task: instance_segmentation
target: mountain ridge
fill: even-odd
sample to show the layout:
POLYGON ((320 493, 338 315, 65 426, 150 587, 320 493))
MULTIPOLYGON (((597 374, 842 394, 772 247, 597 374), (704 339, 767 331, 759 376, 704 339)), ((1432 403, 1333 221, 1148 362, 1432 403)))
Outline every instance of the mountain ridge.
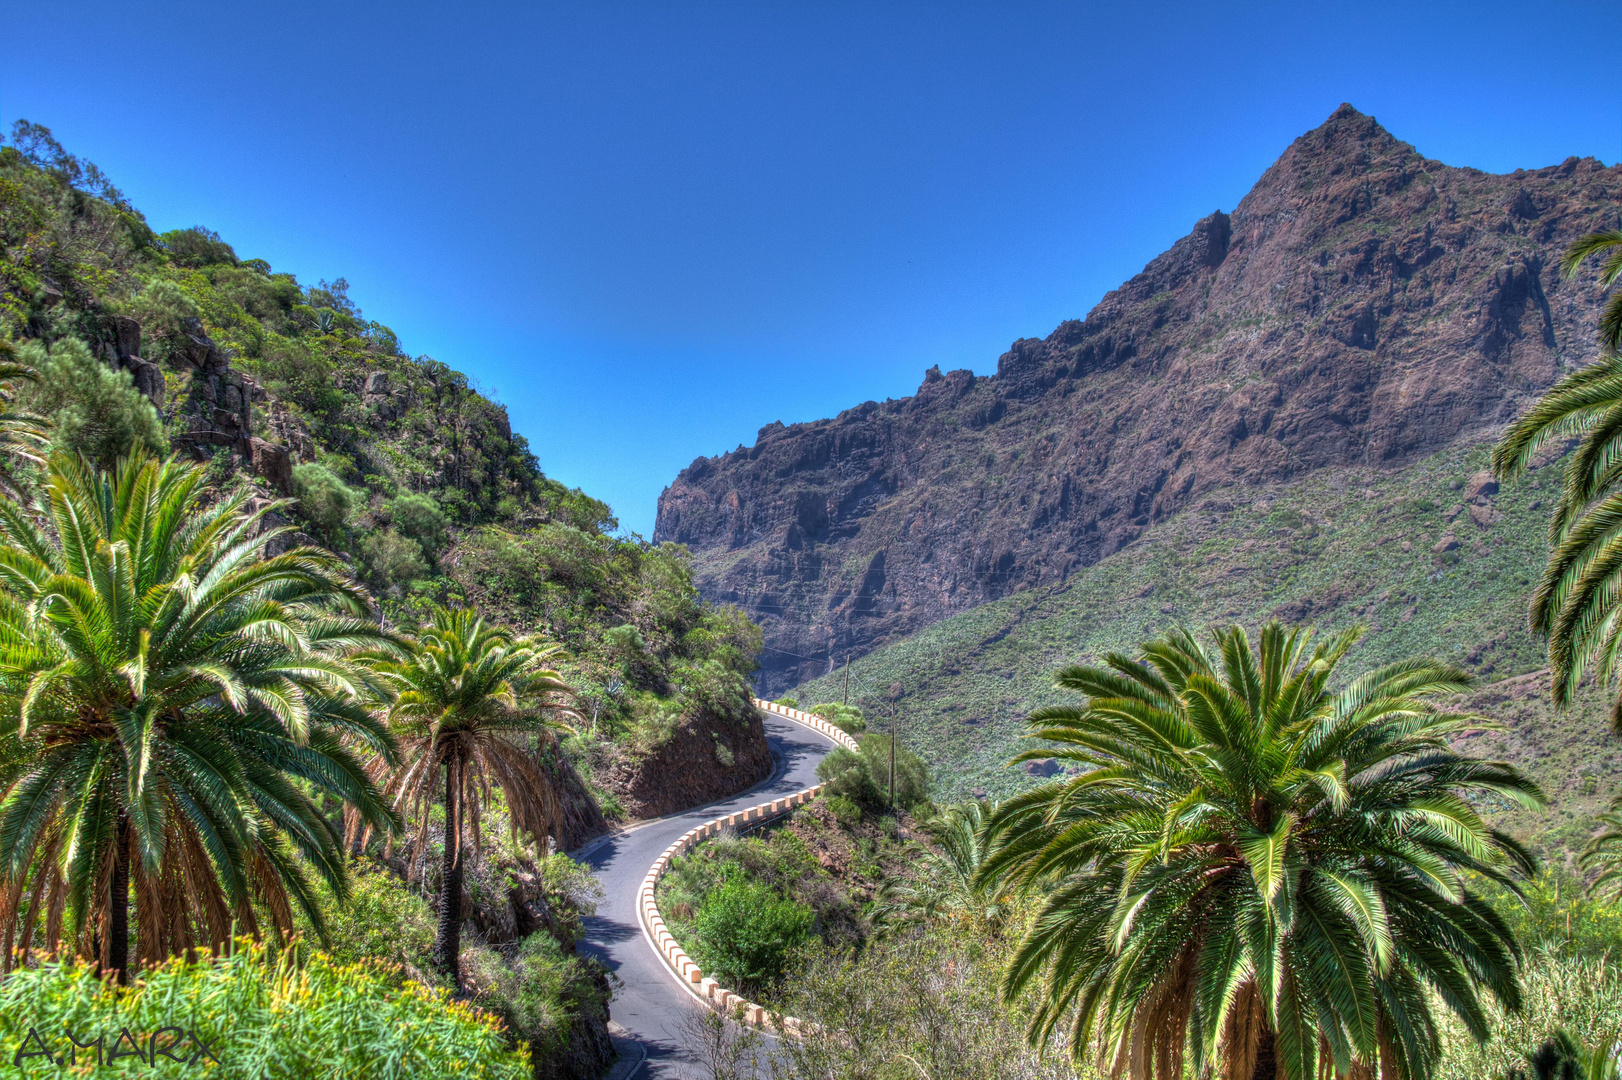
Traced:
POLYGON ((1591 359, 1596 292, 1560 278, 1557 254, 1577 234, 1616 224, 1622 172, 1591 159, 1498 175, 1429 160, 1347 104, 1294 141, 1231 212, 1215 211, 1079 320, 1065 320, 1044 339, 1016 339, 991 377, 931 368, 913 398, 862 404, 826 420, 762 428, 754 446, 694 462, 661 494, 654 538, 688 544, 706 597, 740 605, 764 626, 767 649, 761 689, 774 693, 950 615, 1020 590, 1056 582, 1128 545, 1150 527, 1225 485, 1286 482, 1331 465, 1389 468, 1497 427, 1564 369, 1591 359))

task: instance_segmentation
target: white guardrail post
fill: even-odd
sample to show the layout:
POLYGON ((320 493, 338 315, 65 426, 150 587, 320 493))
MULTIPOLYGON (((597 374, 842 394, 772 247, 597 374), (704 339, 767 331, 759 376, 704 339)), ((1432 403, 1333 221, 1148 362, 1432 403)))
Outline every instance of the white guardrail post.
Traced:
MULTIPOLYGON (((675 858, 690 851, 701 840, 717 834, 725 827, 773 817, 811 801, 821 789, 821 784, 708 822, 689 830, 659 855, 644 878, 638 897, 643 928, 675 978, 703 999, 728 1015, 741 1009, 743 1020, 751 1025, 770 1030, 774 1028, 766 1009, 719 985, 714 978, 707 977, 669 932, 654 899, 656 886, 675 858)), ((754 705, 763 711, 805 725, 848 749, 859 749, 855 738, 820 717, 754 698, 754 705)), ((797 1035, 801 1024, 792 1017, 780 1017, 776 1029, 781 1034, 797 1035)))

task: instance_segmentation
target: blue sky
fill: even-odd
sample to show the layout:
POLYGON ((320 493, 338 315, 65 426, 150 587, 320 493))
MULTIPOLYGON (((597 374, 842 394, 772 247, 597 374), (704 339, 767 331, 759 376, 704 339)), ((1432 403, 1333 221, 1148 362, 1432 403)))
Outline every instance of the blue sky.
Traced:
POLYGON ((610 502, 627 528, 651 535, 657 493, 692 459, 752 442, 761 425, 815 419, 865 401, 912 394, 930 364, 990 373, 1007 345, 1085 311, 1213 209, 1230 209, 1289 142, 1347 100, 1435 159, 1495 171, 1622 154, 1622 83, 1591 47, 1622 38, 1622 4, 800 4, 358 5, 103 4, 59 1, 8 7, 0 122, 23 117, 51 127, 69 150, 97 162, 160 229, 206 224, 237 248, 310 281, 343 275, 366 315, 395 327, 406 349, 448 361, 504 402, 549 473, 610 502))

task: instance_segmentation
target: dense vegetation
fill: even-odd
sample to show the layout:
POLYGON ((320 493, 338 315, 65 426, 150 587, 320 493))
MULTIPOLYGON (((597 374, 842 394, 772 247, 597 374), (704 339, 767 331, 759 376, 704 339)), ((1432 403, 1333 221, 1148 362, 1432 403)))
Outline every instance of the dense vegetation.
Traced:
POLYGON ((777 1000, 784 976, 808 957, 829 949, 838 952, 861 948, 873 933, 872 907, 887 887, 905 877, 923 853, 914 819, 904 812, 899 819, 830 794, 759 835, 724 837, 702 843, 689 856, 676 860, 661 881, 658 894, 661 911, 672 931, 700 966, 726 985, 768 1003, 777 1000))
POLYGON ((0 337, 20 341, 18 355, 40 375, 17 389, 18 404, 52 416, 55 447, 89 454, 105 467, 131 444, 161 453, 172 443, 205 458, 218 488, 274 495, 240 451, 198 439, 197 426, 238 407, 251 433, 290 450, 292 508, 282 510, 307 538, 339 554, 377 599, 386 623, 419 621, 435 604, 476 606, 490 618, 563 645, 557 668, 579 695, 594 745, 575 744, 578 759, 602 764, 618 755, 634 758, 667 739, 677 726, 707 717, 734 721, 745 709, 760 642, 758 630, 735 610, 704 605, 697 594, 683 549, 622 536, 608 506, 545 476, 523 437, 512 432, 505 411, 442 361, 407 354, 391 329, 362 315, 342 278, 309 286, 259 260, 241 258, 225 240, 201 226, 158 234, 95 167, 68 154, 44 128, 19 121, 0 159, 0 337), (155 364, 162 379, 154 394, 137 391, 130 373, 106 362, 128 346, 132 325, 142 360, 155 364), (224 356, 233 375, 220 382, 213 356, 224 356))
POLYGON ((0 921, 6 994, 42 994, 36 1018, 56 1038, 68 1017, 146 1018, 153 991, 244 1001, 230 1047, 251 1075, 268 1057, 303 1060, 275 1037, 243 1051, 255 1025, 296 998, 312 1032, 363 1012, 379 1026, 352 1044, 373 1069, 440 1075, 510 1075, 527 1045, 534 1076, 592 1075, 606 1055, 607 976, 574 950, 593 900, 588 876, 552 847, 580 841, 616 810, 612 784, 686 726, 737 726, 747 717, 759 632, 738 614, 700 601, 682 549, 621 535, 608 506, 546 477, 500 407, 442 362, 406 354, 392 330, 361 315, 342 279, 306 286, 199 227, 158 234, 95 167, 70 155, 43 128, 20 121, 0 148, 0 704, 0 921), (98 972, 135 986, 93 990, 98 972), (468 998, 499 1022, 445 998, 468 998))
POLYGON ((56 961, 13 973, 0 983, 0 1036, 9 1052, 3 1068, 7 1075, 69 1075, 48 1065, 47 1058, 77 1065, 74 1075, 133 1074, 155 1077, 211 1076, 236 1079, 329 1077, 378 1078, 412 1075, 454 1075, 485 1080, 517 1080, 531 1073, 523 1047, 511 1046, 500 1023, 492 1016, 417 983, 393 985, 387 970, 373 963, 341 964, 319 954, 297 963, 291 955, 271 961, 260 947, 246 947, 220 959, 173 960, 148 970, 139 986, 125 990, 101 982, 92 966, 56 961), (70 1036, 82 1044, 100 1040, 99 1048, 74 1048, 70 1036))

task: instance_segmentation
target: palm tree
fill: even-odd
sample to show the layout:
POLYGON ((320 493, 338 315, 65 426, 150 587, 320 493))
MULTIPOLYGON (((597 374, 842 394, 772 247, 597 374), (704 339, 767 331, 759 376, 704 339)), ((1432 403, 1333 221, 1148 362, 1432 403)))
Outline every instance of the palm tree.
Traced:
MULTIPOLYGON (((480 813, 494 786, 502 790, 511 829, 541 840, 560 826, 559 806, 551 783, 531 743, 536 736, 549 741, 562 716, 574 716, 571 691, 547 665, 559 650, 530 637, 514 637, 505 629, 485 623, 474 611, 437 608, 402 652, 379 652, 369 658, 372 667, 397 694, 387 716, 399 738, 404 764, 399 767, 379 757, 372 766, 387 795, 416 825, 415 852, 425 852, 432 804, 439 793, 444 810, 442 866, 434 963, 459 983, 462 879, 461 837, 464 818, 471 827, 475 848, 480 844, 480 813), (520 694, 540 701, 534 708, 520 708, 520 694)), ((368 834, 365 821, 356 820, 351 835, 365 844, 368 834)))
POLYGON ((989 881, 979 876, 985 855, 982 830, 995 813, 995 806, 983 800, 971 800, 948 808, 927 826, 936 844, 920 861, 918 878, 887 882, 876 895, 875 922, 894 925, 939 921, 961 924, 977 932, 998 933, 1007 914, 1011 893, 1003 881, 989 881))
MULTIPOLYGON (((1602 288, 1609 289, 1622 279, 1622 230, 1605 230, 1586 235, 1572 244, 1562 258, 1561 267, 1568 278, 1575 277, 1580 266, 1593 255, 1604 256, 1600 271, 1599 282, 1602 288)), ((1612 295, 1603 309, 1599 322, 1600 347, 1608 355, 1622 354, 1622 294, 1612 295)))
POLYGON ((1622 1080, 1622 1065, 1615 1048, 1608 1048, 1603 1045, 1590 1047, 1566 1028, 1556 1028, 1545 1042, 1526 1057, 1532 1071, 1510 1070, 1507 1080, 1622 1080))
POLYGON ((1514 840, 1486 825, 1466 798, 1477 794, 1537 805, 1543 797, 1514 767, 1456 754, 1447 737, 1486 724, 1481 717, 1444 711, 1435 702, 1467 688, 1467 674, 1428 660, 1404 660, 1356 676, 1337 692, 1329 684, 1360 632, 1352 630, 1308 651, 1308 634, 1271 624, 1261 631, 1258 651, 1240 626, 1217 632, 1213 653, 1182 629, 1145 645, 1139 659, 1112 653, 1102 667, 1072 666, 1058 672, 1057 686, 1086 696, 1082 703, 1036 710, 1030 737, 1057 744, 1015 758, 1058 757, 1085 770, 1005 802, 988 828, 984 877, 1049 892, 1002 982, 1007 997, 1035 994, 1030 1036, 1044 1045, 1063 1022, 1077 1059, 1095 1037, 1101 1070, 1134 1078, 1183 1076, 1184 1063, 1230 1080, 1316 1077, 1322 1067, 1353 1078, 1429 1076, 1441 1050, 1431 1002, 1444 1002, 1478 1039, 1487 1036, 1481 989, 1518 1008, 1520 951, 1504 921, 1464 881, 1469 871, 1513 889, 1534 862, 1514 840))
MULTIPOLYGON (((1580 441, 1565 470, 1564 485, 1551 522, 1551 553, 1531 602, 1530 623, 1533 632, 1547 635, 1553 697, 1558 707, 1566 706, 1589 667, 1605 682, 1619 674, 1617 663, 1622 644, 1622 611, 1617 602, 1622 579, 1622 433, 1622 291, 1608 300, 1599 323, 1601 359, 1562 378, 1511 426, 1493 453, 1493 470, 1503 480, 1522 473, 1538 450, 1551 439, 1580 435, 1580 441)), ((1575 276, 1589 256, 1606 255, 1600 274, 1601 286, 1609 289, 1622 275, 1622 231, 1592 233, 1573 244, 1563 256, 1562 267, 1568 278, 1575 276)), ((1613 707, 1613 724, 1622 731, 1622 701, 1613 707)))
POLYGON ((1603 828, 1585 847, 1580 857, 1580 867, 1586 871, 1598 869, 1599 873, 1588 888, 1613 899, 1622 898, 1622 797, 1611 802, 1608 812, 1599 816, 1598 822, 1603 828))
POLYGON ((47 440, 46 426, 42 418, 14 407, 17 399, 17 382, 37 382, 37 372, 19 360, 16 347, 11 341, 0 339, 0 491, 13 498, 20 497, 21 491, 12 468, 12 462, 17 459, 36 464, 43 464, 40 452, 47 440))
POLYGON ((278 504, 248 512, 245 494, 207 504, 203 466, 135 457, 107 475, 81 459, 53 455, 35 511, 0 501, 0 702, 10 725, 0 742, 0 910, 7 964, 18 927, 26 949, 43 912, 47 949, 66 939, 123 981, 128 965, 128 908, 134 886, 137 961, 148 963, 204 942, 217 949, 229 943, 234 927, 258 935, 255 904, 262 905, 278 935, 291 930, 294 903, 320 932, 324 923, 311 895, 307 866, 345 896, 340 831, 321 814, 312 796, 333 795, 380 828, 392 823, 386 802, 346 743, 356 740, 374 754, 394 754, 388 731, 355 700, 369 677, 341 654, 377 640, 376 628, 332 607, 358 608, 363 600, 333 555, 308 547, 263 558, 264 545, 279 534, 261 522, 278 504))

